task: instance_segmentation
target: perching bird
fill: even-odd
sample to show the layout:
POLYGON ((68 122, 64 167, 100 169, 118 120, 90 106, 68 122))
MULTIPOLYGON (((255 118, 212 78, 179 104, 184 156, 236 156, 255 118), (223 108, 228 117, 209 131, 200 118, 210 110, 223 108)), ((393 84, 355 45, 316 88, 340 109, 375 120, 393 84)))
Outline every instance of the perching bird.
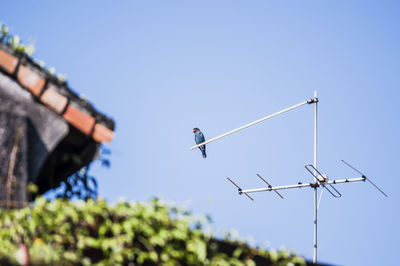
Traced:
MULTIPOLYGON (((196 144, 199 144, 205 142, 205 139, 203 134, 200 130, 199 128, 194 128, 193 131, 195 135, 195 140, 196 144)), ((198 148, 201 150, 203 158, 206 158, 206 149, 205 145, 203 145, 198 148)))

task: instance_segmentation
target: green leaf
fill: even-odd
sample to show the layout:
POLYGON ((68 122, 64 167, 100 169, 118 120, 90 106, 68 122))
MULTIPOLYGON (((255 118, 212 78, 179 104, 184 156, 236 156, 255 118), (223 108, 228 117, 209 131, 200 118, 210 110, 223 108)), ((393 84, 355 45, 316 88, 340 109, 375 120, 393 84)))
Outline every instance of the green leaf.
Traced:
POLYGON ((67 251, 63 253, 63 257, 67 260, 71 262, 76 262, 78 261, 78 257, 76 253, 68 251, 67 251))
POLYGON ((239 258, 242 253, 243 250, 240 248, 236 248, 234 252, 233 253, 233 257, 238 258, 239 258))
POLYGON ((189 240, 187 244, 187 250, 188 250, 195 253, 200 261, 202 261, 206 258, 207 252, 206 248, 206 244, 202 241, 198 239, 192 239, 194 240, 189 240))
POLYGON ((15 35, 16 36, 10 36, 8 41, 11 46, 14 50, 17 49, 18 45, 19 47, 20 40, 19 36, 15 35))

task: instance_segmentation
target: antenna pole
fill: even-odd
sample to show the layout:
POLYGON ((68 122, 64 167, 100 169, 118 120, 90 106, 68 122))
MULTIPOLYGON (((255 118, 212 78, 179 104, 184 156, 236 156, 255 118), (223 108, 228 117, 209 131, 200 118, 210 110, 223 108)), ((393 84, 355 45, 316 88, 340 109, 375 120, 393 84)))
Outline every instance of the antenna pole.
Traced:
MULTIPOLYGON (((317 205, 318 207, 317 200, 317 186, 315 186, 314 189, 314 246, 313 251, 314 249, 313 256, 313 263, 317 263, 317 205)), ((317 91, 314 91, 315 108, 314 119, 314 162, 313 164, 315 169, 317 169, 317 106, 318 102, 317 95, 317 91)), ((317 176, 316 170, 314 170, 314 176, 317 176)), ((314 181, 318 182, 318 179, 314 181)))
POLYGON ((365 181, 367 180, 386 197, 389 197, 384 192, 363 174, 358 170, 343 160, 341 161, 351 168, 361 174, 362 178, 342 179, 329 181, 327 176, 321 174, 321 172, 317 170, 317 137, 318 107, 317 91, 315 89, 314 93, 314 97, 305 102, 290 107, 276 113, 260 119, 236 129, 204 142, 189 148, 194 149, 201 146, 251 126, 278 115, 306 104, 310 104, 315 103, 314 114, 314 137, 313 150, 314 156, 313 165, 307 164, 305 167, 309 173, 313 174, 314 182, 312 183, 300 183, 293 185, 289 185, 272 187, 267 181, 258 174, 257 175, 260 179, 268 185, 268 187, 262 188, 242 190, 239 186, 234 183, 231 179, 227 178, 230 182, 238 188, 239 194, 244 194, 252 200, 248 193, 267 191, 274 191, 282 198, 282 196, 277 190, 297 188, 310 187, 314 189, 314 230, 313 263, 317 265, 317 226, 318 194, 317 196, 318 187, 325 188, 333 197, 338 198, 342 196, 337 189, 332 186, 332 184, 365 181), (332 191, 325 185, 329 185, 333 190, 332 191), (313 167, 313 171, 309 169, 313 167))

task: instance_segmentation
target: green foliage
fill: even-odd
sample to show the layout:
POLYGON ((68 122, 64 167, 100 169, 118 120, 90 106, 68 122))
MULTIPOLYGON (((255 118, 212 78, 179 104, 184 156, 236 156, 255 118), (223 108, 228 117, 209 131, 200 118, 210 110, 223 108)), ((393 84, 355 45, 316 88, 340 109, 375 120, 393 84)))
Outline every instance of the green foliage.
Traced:
POLYGON ((35 51, 33 44, 30 44, 26 45, 20 42, 20 39, 18 35, 11 35, 10 36, 8 26, 3 23, 0 22, 0 42, 2 42, 5 40, 7 40, 8 45, 16 52, 25 54, 29 56, 33 55, 35 51))
POLYGON ((304 259, 286 251, 272 252, 250 248, 244 243, 217 240, 201 231, 204 222, 195 221, 189 213, 161 203, 157 198, 146 204, 120 202, 113 206, 109 206, 104 200, 73 201, 60 200, 47 201, 43 198, 38 198, 34 205, 18 210, 0 210, 0 262, 11 264, 16 263, 15 256, 19 245, 23 240, 29 249, 31 265, 123 265, 132 262, 136 265, 254 265, 257 258, 262 259, 270 265, 305 265, 304 259))

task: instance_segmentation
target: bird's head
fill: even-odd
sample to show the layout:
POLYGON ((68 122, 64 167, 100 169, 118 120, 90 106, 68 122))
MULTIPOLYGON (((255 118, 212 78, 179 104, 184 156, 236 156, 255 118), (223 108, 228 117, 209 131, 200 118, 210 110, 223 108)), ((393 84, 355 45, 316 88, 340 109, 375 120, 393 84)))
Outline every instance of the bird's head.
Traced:
POLYGON ((193 128, 192 132, 193 130, 193 133, 197 133, 195 132, 200 131, 199 128, 193 128))

